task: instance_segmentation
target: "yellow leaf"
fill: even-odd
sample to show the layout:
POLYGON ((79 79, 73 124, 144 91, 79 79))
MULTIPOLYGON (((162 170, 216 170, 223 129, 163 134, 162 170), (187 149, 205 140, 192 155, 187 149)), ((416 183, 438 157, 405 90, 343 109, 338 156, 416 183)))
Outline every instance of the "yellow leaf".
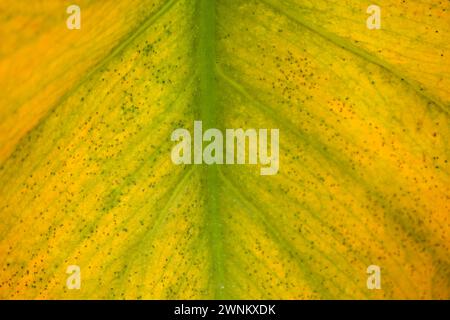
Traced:
POLYGON ((450 3, 385 1, 381 5, 381 29, 367 29, 367 4, 360 1, 254 0, 81 1, 81 30, 69 30, 66 26, 66 1, 55 0, 43 2, 2 1, 0 5, 0 163, 0 299, 96 299, 115 298, 138 299, 324 299, 450 299, 450 179, 449 175, 450 101, 450 15, 450 3), (171 133, 179 127, 193 131, 194 120, 202 120, 204 128, 278 128, 280 133, 280 165, 277 175, 260 176, 260 165, 175 165, 171 160, 171 133), (67 267, 80 266, 82 283, 79 291, 67 287, 67 267), (381 267, 381 289, 369 290, 367 268, 373 264, 381 267))

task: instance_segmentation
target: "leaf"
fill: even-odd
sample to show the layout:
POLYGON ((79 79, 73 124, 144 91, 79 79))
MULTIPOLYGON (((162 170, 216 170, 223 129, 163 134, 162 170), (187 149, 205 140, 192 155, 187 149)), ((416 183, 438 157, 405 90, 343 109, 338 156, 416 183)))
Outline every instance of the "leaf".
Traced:
POLYGON ((0 298, 95 299, 99 298, 156 299, 172 298, 293 299, 330 298, 375 299, 450 298, 449 230, 450 194, 449 164, 450 48, 445 35, 450 31, 449 3, 387 1, 382 4, 382 30, 368 30, 365 25, 367 4, 359 1, 266 0, 262 1, 82 1, 82 30, 65 30, 65 3, 56 0, 27 7, 16 1, 3 1, 0 33, 6 45, 0 49, 1 127, 0 246, 0 298), (276 176, 260 176, 258 165, 174 165, 170 159, 172 130, 185 127, 192 132, 193 120, 202 120, 204 128, 280 128, 280 169, 276 176), (82 277, 81 290, 69 290, 66 285, 68 265, 79 265, 82 277), (380 265, 382 290, 367 290, 367 266, 380 265))

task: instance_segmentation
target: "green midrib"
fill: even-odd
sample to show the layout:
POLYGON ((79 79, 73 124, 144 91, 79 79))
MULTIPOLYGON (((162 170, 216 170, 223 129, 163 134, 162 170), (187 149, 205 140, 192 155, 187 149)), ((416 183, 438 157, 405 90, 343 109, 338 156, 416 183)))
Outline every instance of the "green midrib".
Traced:
MULTIPOLYGON (((215 0, 199 0, 197 17, 199 30, 197 48, 197 62, 199 77, 199 106, 201 119, 203 122, 203 129, 215 128, 217 123, 217 110, 215 68, 215 0)), ((210 243, 212 268, 210 281, 213 292, 213 298, 218 299, 225 299, 224 264, 222 237, 222 225, 217 197, 218 193, 218 169, 216 165, 203 165, 205 180, 205 188, 206 206, 205 223, 210 243)))

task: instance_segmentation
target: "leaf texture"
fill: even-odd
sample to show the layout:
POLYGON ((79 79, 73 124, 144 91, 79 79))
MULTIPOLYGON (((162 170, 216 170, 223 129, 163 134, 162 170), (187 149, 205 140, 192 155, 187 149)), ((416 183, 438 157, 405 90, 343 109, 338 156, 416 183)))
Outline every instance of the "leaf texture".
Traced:
POLYGON ((4 39, 0 52, 0 180, 0 297, 4 299, 181 299, 425 299, 450 297, 450 185, 449 168, 450 44, 450 3, 429 1, 384 1, 381 30, 368 30, 365 24, 367 3, 360 1, 254 0, 80 1, 83 28, 76 32, 65 29, 65 2, 54 0, 27 5, 19 1, 2 1, 0 33, 4 39), (180 128, 192 129, 194 120, 202 120, 205 128, 280 128, 280 170, 276 176, 261 176, 256 165, 174 165, 170 160, 172 130, 180 128), (66 289, 67 265, 79 265, 82 271, 82 290, 66 289), (382 269, 382 290, 368 290, 366 268, 374 263, 382 269))

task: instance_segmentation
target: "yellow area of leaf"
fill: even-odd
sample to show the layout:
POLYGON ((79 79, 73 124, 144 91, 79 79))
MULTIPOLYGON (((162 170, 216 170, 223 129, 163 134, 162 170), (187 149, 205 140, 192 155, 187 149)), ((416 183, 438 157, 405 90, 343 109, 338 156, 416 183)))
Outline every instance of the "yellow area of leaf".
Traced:
POLYGON ((84 0, 76 2, 82 9, 82 28, 76 31, 68 30, 66 24, 68 3, 60 0, 52 0, 43 2, 1 1, 0 6, 0 36, 2 43, 0 50, 0 94, 2 102, 0 112, 0 160, 4 161, 10 154, 16 145, 47 113, 51 108, 58 104, 64 96, 72 93, 82 80, 97 71, 98 67, 107 60, 110 54, 128 42, 132 34, 138 33, 146 18, 159 7, 162 1, 139 1, 135 0, 105 1, 90 1, 84 0))
POLYGON ((450 108, 450 59, 449 55, 450 45, 447 36, 450 32, 449 6, 446 2, 393 0, 386 2, 368 2, 357 0, 340 1, 336 0, 312 0, 296 1, 286 0, 276 1, 268 0, 271 5, 314 32, 333 40, 354 53, 359 54, 402 78, 424 95, 433 100, 448 112, 450 108), (373 3, 381 7, 381 29, 374 32, 368 32, 365 23, 360 23, 370 16, 366 13, 367 7, 373 3))
POLYGON ((0 53, 1 127, 0 210, 0 298, 92 298, 201 298, 290 299, 333 298, 373 299, 382 298, 450 298, 450 260, 449 95, 450 51, 445 36, 449 28, 449 4, 424 1, 405 4, 400 1, 382 2, 382 30, 366 29, 366 3, 359 1, 215 1, 214 11, 204 11, 206 1, 128 1, 82 2, 82 31, 66 30, 64 1, 54 1, 22 7, 16 2, 2 4, 1 35, 6 34, 0 53), (280 128, 280 170, 276 176, 259 176, 259 165, 176 166, 170 160, 170 133, 177 128, 192 129, 193 121, 203 119, 216 128, 280 128), (382 269, 382 290, 368 290, 366 268, 374 263, 382 269), (80 290, 67 290, 67 265, 80 265, 83 284, 80 290), (215 93, 202 92, 203 80, 214 78, 215 93), (216 56, 205 57, 197 52, 213 43, 216 56), (215 29, 205 33, 206 27, 210 17, 215 29), (35 31, 18 26, 32 25, 35 31), (212 105, 201 104, 212 98, 212 105))

